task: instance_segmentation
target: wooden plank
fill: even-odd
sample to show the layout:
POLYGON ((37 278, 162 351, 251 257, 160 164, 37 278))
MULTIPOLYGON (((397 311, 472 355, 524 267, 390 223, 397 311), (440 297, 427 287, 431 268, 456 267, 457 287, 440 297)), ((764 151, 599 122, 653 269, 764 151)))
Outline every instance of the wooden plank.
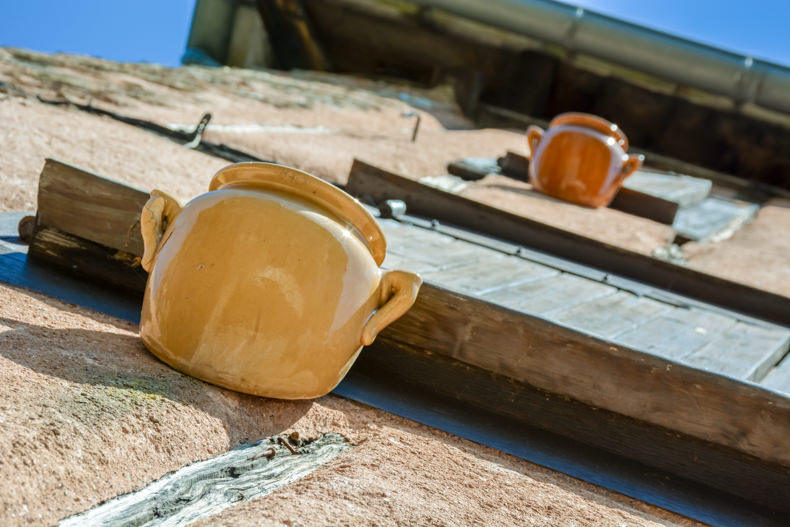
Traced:
MULTIPOLYGON (((679 207, 678 203, 650 193, 646 191, 622 187, 608 207, 665 224, 672 225, 679 207)), ((509 151, 505 156, 499 159, 498 163, 505 175, 523 181, 528 181, 528 175, 529 159, 525 156, 509 151)))
POLYGON ((325 434, 294 449, 284 437, 276 436, 245 444, 219 456, 192 464, 166 475, 141 489, 116 497, 82 513, 60 520, 59 525, 63 527, 78 527, 89 525, 96 527, 125 526, 149 526, 162 525, 165 517, 169 525, 185 525, 213 515, 230 506, 264 496, 301 478, 353 447, 339 433, 325 434))
POLYGON ((676 360, 680 360, 706 345, 719 333, 728 329, 736 324, 737 319, 723 315, 694 309, 676 308, 649 320, 645 324, 616 336, 615 341, 624 345, 634 347, 656 355, 676 360))
POLYGON ((402 231, 394 230, 389 226, 382 224, 383 230, 388 243, 387 250, 388 254, 400 257, 400 261, 413 260, 415 265, 421 267, 427 266, 437 269, 447 269, 476 262, 487 260, 498 254, 489 249, 469 242, 454 239, 450 236, 428 229, 405 227, 401 227, 402 231))
MULTIPOLYGON (((596 407, 605 409, 671 429, 769 461, 790 467, 790 452, 786 447, 786 437, 790 424, 790 400, 764 390, 650 355, 499 306, 475 299, 426 283, 413 309, 383 333, 381 339, 427 350, 596 407)), ((698 327, 719 322, 715 314, 701 312, 696 314, 698 327)), ((681 314, 679 309, 677 316, 687 319, 692 309, 681 314)))
MULTIPOLYGON (((651 492, 649 502, 678 512, 678 504, 701 489, 683 488, 684 481, 705 483, 706 503, 712 488, 722 491, 724 503, 734 505, 743 499, 761 504, 737 522, 732 509, 724 514, 721 525, 759 525, 762 514, 775 519, 777 511, 790 512, 786 491, 790 468, 762 462, 751 456, 636 419, 585 404, 441 355, 403 343, 396 344, 378 339, 369 349, 362 352, 346 379, 338 388, 340 394, 421 422, 470 438, 468 421, 479 415, 484 419, 481 426, 487 434, 512 433, 516 438, 496 445, 506 451, 542 465, 632 496, 638 496, 623 469, 623 459, 633 460, 634 477, 640 486, 652 480, 663 491, 669 490, 669 501, 654 501, 662 492, 651 492), (466 418, 460 429, 446 426, 452 415, 466 418), (590 459, 590 464, 581 469, 575 462, 579 457, 590 459), (362 381, 371 387, 367 394, 355 389, 362 381), (401 400, 414 401, 406 412, 401 400), (383 390, 388 397, 384 400, 374 399, 383 390), (612 467, 612 453, 616 456, 617 467, 612 467), (614 476, 617 481, 599 479, 614 476), (399 401, 393 408, 392 399, 399 401)), ((788 524, 769 520, 766 525, 788 524)), ((699 518, 710 522, 712 517, 699 518)))
POLYGON ((401 246, 417 244, 439 245, 452 242, 452 239, 444 234, 428 228, 416 230, 411 228, 407 225, 391 219, 379 219, 378 221, 384 233, 388 243, 387 250, 397 249, 401 246))
POLYGON ((617 293, 592 300, 575 306, 551 313, 547 318, 572 328, 583 330, 593 335, 604 338, 611 338, 618 334, 643 324, 658 314, 671 310, 672 306, 651 299, 640 297, 624 291, 618 291, 617 293))
POLYGON ((628 188, 622 187, 608 207, 655 221, 672 226, 679 208, 677 203, 642 192, 628 188))
POLYGON ((400 199, 406 202, 411 213, 426 216, 516 242, 541 251, 675 292, 780 324, 790 324, 790 299, 776 294, 663 261, 503 211, 478 202, 442 191, 380 169, 355 159, 347 185, 347 191, 358 196, 369 196, 377 202, 389 199, 400 199))
POLYGON ((423 273, 438 269, 436 265, 413 258, 401 255, 392 251, 388 251, 384 261, 381 266, 386 269, 397 270, 404 270, 419 273, 423 273))
POLYGON ((90 173, 52 159, 47 159, 40 175, 38 194, 38 208, 28 255, 30 260, 61 268, 66 273, 79 278, 87 278, 105 288, 129 293, 136 297, 142 297, 148 275, 141 267, 139 259, 144 250, 140 228, 141 211, 149 197, 148 193, 90 173))
POLYGON ((33 242, 28 249, 28 257, 33 260, 57 267, 68 273, 77 277, 87 278, 103 287, 127 292, 142 298, 148 274, 141 266, 139 257, 126 252, 107 248, 98 244, 63 232, 53 228, 41 227, 36 231, 33 242))
MULTIPOLYGON (((710 521, 710 513, 715 511, 730 524, 738 517, 748 518, 741 525, 757 526, 766 506, 788 507, 783 484, 788 476, 786 468, 764 463, 752 457, 633 419, 585 405, 559 394, 552 394, 472 366, 436 355, 427 350, 409 351, 400 346, 383 346, 380 339, 372 349, 363 352, 336 393, 486 445, 622 493, 692 517, 704 510, 702 520, 710 521), (485 436, 470 431, 470 415, 482 415, 485 436), (710 502, 711 483, 726 492, 720 501, 710 502), (758 500, 758 504, 746 503, 744 508, 727 508, 745 498, 758 500), (421 413, 404 413, 404 402, 416 398, 412 407, 421 413), (536 454, 535 447, 543 430, 544 455, 536 454), (705 487, 687 486, 685 481, 699 481, 705 487), (500 434, 504 431, 510 435, 503 445, 500 434), (399 392, 383 391, 387 386, 396 386, 399 392), (359 389, 361 380, 369 389, 363 393, 359 389), (452 409, 444 404, 449 400, 455 403, 452 409), (378 404, 365 396, 377 397, 378 404)), ((102 291, 91 284, 82 283, 67 295, 54 295, 70 303, 94 302, 102 291)), ((139 299, 132 308, 134 317, 124 316, 118 304, 87 304, 91 308, 136 322, 139 309, 139 299)), ((31 265, 21 261, 24 279, 17 284, 50 294, 39 281, 31 283, 31 265)), ((50 283, 64 281, 64 276, 46 272, 44 278, 50 283)), ((0 278, 10 267, 0 254, 0 278)))
MULTIPOLYGON (((518 244, 466 229, 423 219, 409 215, 400 219, 407 224, 427 228, 439 233, 443 234, 506 254, 510 254, 578 276, 604 283, 629 292, 678 307, 689 308, 695 307, 699 309, 731 316, 733 312, 725 308, 701 301, 640 282, 609 273, 530 249, 518 244)), ((739 313, 738 318, 745 322, 764 327, 770 327, 774 325, 760 319, 739 313)))
POLYGON ((398 245, 394 245, 388 248, 388 252, 401 257, 403 259, 408 259, 420 263, 428 265, 436 269, 446 269, 464 264, 464 263, 479 260, 478 256, 466 246, 462 244, 453 244, 451 238, 448 243, 438 244, 421 244, 418 242, 411 242, 398 245))
POLYGON ((52 159, 46 159, 39 181, 37 227, 50 227, 101 245, 135 255, 142 255, 143 247, 139 221, 142 208, 148 199, 147 193, 84 171, 52 159))
POLYGON ((644 353, 502 307, 458 294, 425 282, 414 307, 379 336, 380 340, 399 346, 427 350, 553 393, 562 394, 591 406, 608 410, 723 446, 790 468, 790 452, 787 448, 787 434, 790 429, 790 399, 756 387, 644 353))
POLYGON ((503 156, 498 158, 497 162, 503 174, 514 179, 527 182, 529 179, 528 173, 529 165, 529 158, 511 151, 509 151, 503 156))
POLYGON ((714 336, 713 340, 706 345, 683 358, 683 362, 689 364, 735 378, 758 382, 784 357, 790 346, 790 331, 779 328, 767 328, 739 322, 733 326, 714 336))
MULTIPOLYGON (((379 341, 416 350, 458 362, 463 369, 478 368, 486 375, 498 375, 522 385, 556 394, 561 399, 578 402, 599 412, 604 410, 715 444, 712 450, 722 447, 751 458, 760 467, 763 462, 780 464, 785 472, 790 465, 790 453, 786 447, 786 437, 790 424, 790 400, 768 391, 636 351, 509 309, 475 299, 426 283, 413 309, 379 336, 379 341)), ((701 313, 702 322, 714 323, 714 317, 701 313)), ((470 390, 465 397, 478 397, 481 393, 470 390)))
POLYGON ((509 308, 523 311, 527 313, 547 316, 548 313, 568 308, 595 299, 615 294, 618 290, 613 287, 585 278, 566 273, 562 273, 557 275, 494 291, 483 295, 487 301, 498 303, 509 308))
POLYGON ((515 257, 509 257, 489 251, 488 258, 482 261, 455 267, 445 270, 430 271, 423 274, 423 278, 451 289, 470 294, 483 294, 531 281, 559 275, 559 271, 515 257))
MULTIPOLYGON (((53 272, 50 267, 27 258, 27 246, 11 242, 0 241, 0 282, 33 290, 61 300, 70 304, 75 304, 135 323, 139 322, 141 295, 134 295, 127 292, 122 293, 101 287, 94 281, 73 278, 66 274, 53 272)), ((4 236, 10 231, 3 231, 4 236)))
POLYGON ((769 371, 760 384, 767 388, 790 395, 790 355, 788 355, 775 367, 769 371))

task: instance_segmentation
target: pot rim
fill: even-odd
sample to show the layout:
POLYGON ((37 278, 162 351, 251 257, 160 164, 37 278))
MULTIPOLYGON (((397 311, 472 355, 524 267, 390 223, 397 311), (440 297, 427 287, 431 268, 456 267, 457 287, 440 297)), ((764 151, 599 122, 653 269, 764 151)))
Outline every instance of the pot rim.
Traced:
POLYGON ((209 186, 209 191, 214 191, 231 184, 245 184, 277 190, 283 190, 294 193, 305 199, 316 202, 347 223, 368 249, 377 265, 381 265, 386 255, 386 239, 374 217, 353 197, 342 190, 315 176, 294 168, 273 163, 253 162, 241 162, 224 167, 213 176, 209 186))
POLYGON ((596 131, 615 138, 624 151, 628 149, 629 143, 627 138, 623 131, 615 124, 601 117, 591 114, 579 112, 569 112, 556 115, 549 124, 549 127, 564 125, 573 125, 591 128, 596 131))

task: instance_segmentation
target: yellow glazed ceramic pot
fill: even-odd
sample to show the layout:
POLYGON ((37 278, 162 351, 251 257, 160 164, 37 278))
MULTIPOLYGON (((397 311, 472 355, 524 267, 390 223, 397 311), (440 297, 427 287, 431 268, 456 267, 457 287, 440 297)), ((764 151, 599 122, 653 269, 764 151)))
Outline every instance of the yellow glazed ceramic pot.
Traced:
POLYGON ((241 392, 284 399, 314 398, 330 392, 343 378, 363 346, 372 343, 378 332, 406 312, 415 300, 422 280, 417 275, 401 271, 382 272, 379 267, 385 257, 386 241, 374 218, 352 197, 320 179, 288 167, 262 163, 242 163, 226 167, 213 177, 208 192, 190 201, 182 210, 170 196, 154 190, 142 213, 141 223, 145 249, 142 265, 149 273, 142 311, 140 333, 146 347, 167 364, 194 377, 241 392))

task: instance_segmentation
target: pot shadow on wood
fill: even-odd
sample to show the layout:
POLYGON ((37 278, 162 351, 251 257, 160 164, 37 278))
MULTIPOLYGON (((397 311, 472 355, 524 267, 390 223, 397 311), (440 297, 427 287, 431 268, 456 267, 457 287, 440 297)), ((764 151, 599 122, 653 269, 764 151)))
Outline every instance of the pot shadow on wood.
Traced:
MULTIPOLYGON (((103 412, 106 408, 117 409, 111 415, 119 416, 136 411, 134 404, 138 400, 158 401, 190 406, 219 420, 225 429, 231 447, 279 433, 289 428, 307 413, 313 405, 313 401, 289 401, 269 399, 235 392, 209 384, 176 371, 160 361, 147 351, 137 336, 77 328, 50 328, 18 320, 0 317, 0 324, 13 328, 0 334, 0 356, 43 375, 59 378, 75 384, 91 385, 100 389, 99 397, 106 399, 96 411, 103 412)), ((56 308, 69 311, 68 306, 54 304, 56 308)), ((133 330, 134 326, 128 324, 122 329, 133 330)), ((100 321, 105 322, 108 317, 100 317, 100 321)))

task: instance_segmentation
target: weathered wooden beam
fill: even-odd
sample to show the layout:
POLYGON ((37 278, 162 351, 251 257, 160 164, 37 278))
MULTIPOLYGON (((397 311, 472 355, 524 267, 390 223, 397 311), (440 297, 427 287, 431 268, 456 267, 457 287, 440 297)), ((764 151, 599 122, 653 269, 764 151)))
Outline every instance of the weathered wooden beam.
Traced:
POLYGON ((28 251, 28 258, 59 268, 63 271, 79 278, 88 279, 106 288, 119 290, 142 297, 148 274, 140 265, 140 258, 127 252, 109 248, 85 239, 68 234, 58 229, 47 227, 41 227, 36 230, 28 251))
POLYGON ((507 175, 509 177, 525 182, 529 180, 528 172, 529 168, 529 159, 525 156, 516 153, 508 150, 505 155, 497 159, 497 162, 503 174, 507 175))
POLYGON ((414 307, 378 337, 383 341, 448 357, 547 391, 567 396, 591 406, 604 409, 670 429, 790 468, 790 452, 787 448, 787 432, 790 428, 790 399, 716 374, 691 368, 657 356, 640 352, 507 308, 449 291, 430 283, 425 283, 414 307))
MULTIPOLYGON (((148 198, 148 193, 47 158, 39 180, 38 207, 29 242, 28 256, 31 260, 57 267, 71 275, 95 282, 107 288, 122 291, 141 298, 148 274, 140 266, 139 256, 144 252, 140 228, 140 213, 148 198)), ((20 225, 20 232, 30 229, 29 221, 24 225, 20 225)))
MULTIPOLYGON (((544 440, 554 445, 566 442, 567 451, 593 457, 596 471, 620 478, 624 476, 623 460, 628 460, 640 483, 658 486, 670 495, 684 491, 683 481, 693 482, 721 492, 726 503, 743 499, 756 504, 759 512, 784 517, 790 516, 790 503, 786 498, 786 489, 790 476, 790 468, 759 460, 738 450, 705 441, 677 431, 581 402, 492 372, 403 341, 394 342, 387 337, 378 339, 369 350, 363 351, 349 374, 352 378, 367 378, 385 390, 392 389, 410 394, 422 393, 440 408, 443 416, 455 412, 465 415, 479 411, 490 417, 488 421, 511 429, 520 425, 528 428, 522 432, 526 444, 536 441, 536 429, 552 434, 544 440), (607 459, 607 453, 618 461, 607 459)), ((678 511, 678 503, 648 501, 678 511)), ((557 350, 546 350, 548 355, 555 354, 554 360, 561 361, 565 359, 557 350)), ((588 371, 588 378, 595 376, 601 367, 599 362, 595 369, 588 371)), ((629 495, 629 485, 617 489, 629 495)), ((549 461, 538 456, 534 461, 539 463, 549 461)), ((341 384, 339 393, 344 394, 346 387, 341 384)), ((746 525, 759 524, 752 518, 746 525)), ((529 353, 523 347, 519 353, 529 353)), ((730 517, 727 524, 735 524, 730 517)))
POLYGON ((294 448, 285 438, 273 437, 234 449, 220 456, 185 467, 139 490, 111 500, 83 513, 67 518, 58 524, 62 527, 91 525, 96 526, 159 526, 167 518, 167 525, 183 525, 211 516, 232 505, 268 494, 297 480, 351 448, 350 444, 339 434, 327 434, 294 448))
MULTIPOLYGON (((790 454, 779 443, 772 426, 790 430, 790 402, 780 397, 769 403, 762 399, 766 393, 715 375, 677 366, 661 358, 632 351, 561 326, 476 299, 472 299, 427 284, 414 308, 381 337, 428 349, 549 391, 569 395, 580 401, 641 419, 656 420, 654 424, 682 431, 690 435, 736 448, 744 445, 729 443, 745 441, 746 452, 761 458, 783 460, 790 466, 790 454), (756 404, 779 414, 767 422, 754 423, 752 418, 759 413, 756 404), (704 392, 694 397, 698 403, 691 406, 682 403, 690 397, 685 388, 697 384, 706 388, 704 392), (743 403, 734 410, 729 403, 724 409, 719 406, 740 390, 746 390, 743 403), (609 378, 609 383, 603 387, 586 380, 590 371, 597 371, 595 379, 609 378), (725 430, 736 430, 739 426, 746 427, 734 437, 725 430), (562 350, 562 359, 558 361, 557 350, 562 350), (646 411, 661 406, 661 412, 646 411), (600 366, 604 356, 607 368, 600 366), (663 373, 668 366, 673 373, 663 373), (633 391, 636 395, 622 396, 633 391)), ((356 161, 349 182, 349 189, 365 196, 370 188, 380 198, 405 187, 400 197, 423 206, 438 206, 440 211, 453 205, 459 215, 467 214, 487 227, 499 221, 501 216, 515 223, 505 226, 514 230, 522 225, 520 217, 511 218, 506 213, 379 170, 356 161), (361 170, 378 177, 359 180, 361 170)), ((53 240, 59 251, 69 251, 67 257, 59 259, 85 269, 85 274, 111 283, 115 271, 109 265, 117 263, 123 270, 136 269, 133 257, 118 258, 118 252, 86 241, 49 228, 39 228, 36 234, 40 241, 53 240), (84 264, 85 260, 101 262, 97 268, 84 264)), ((106 225, 105 239, 124 246, 129 227, 138 221, 139 212, 126 205, 124 221, 104 221, 119 215, 105 206, 86 210, 91 216, 76 223, 85 237, 96 237, 89 226, 106 225)), ((85 187, 101 186, 106 193, 136 196, 140 209, 145 193, 105 179, 78 173, 85 187)), ((47 258, 53 251, 43 250, 34 243, 30 250, 33 257, 47 258)), ((127 289, 140 291, 144 282, 144 273, 138 268, 137 282, 127 289)), ((45 211, 39 211, 40 216, 47 217, 45 211)))
MULTIPOLYGON (((786 511, 774 485, 789 480, 790 454, 785 445, 790 423, 790 400, 775 393, 631 349, 488 302, 466 296, 426 283, 413 309, 379 336, 378 347, 404 351, 400 358, 377 370, 428 387, 437 393, 482 408, 497 407, 498 414, 514 418, 523 413, 535 413, 530 425, 566 436, 667 471, 684 473, 686 477, 720 489, 728 485, 747 499, 786 511), (537 413, 555 411, 537 406, 539 399, 562 401, 581 410, 554 417, 537 413), (585 433, 582 425, 593 427, 597 415, 602 416, 600 427, 585 433), (608 430, 625 422, 629 430, 608 430), (725 467, 729 455, 734 460, 731 471, 725 467), (497 389, 478 380, 491 378, 497 389), (435 370, 419 366, 427 360, 435 370), (649 431, 660 434, 651 443, 649 431)), ((366 355, 376 357, 376 349, 362 356, 363 365, 366 355)), ((121 223, 113 228, 128 229, 121 223)))
POLYGON ((114 249, 138 256, 142 255, 143 245, 140 229, 140 213, 149 196, 143 191, 104 178, 52 159, 46 159, 39 181, 36 229, 51 228, 114 249))
POLYGON ((398 199, 406 202, 411 213, 435 219, 524 245, 530 248, 677 293, 780 324, 790 324, 790 298, 660 260, 501 210, 491 206, 437 189, 381 169, 359 160, 355 160, 345 189, 351 194, 378 202, 390 199, 398 199))
POLYGON ((609 207, 617 210, 649 219, 668 225, 672 225, 679 207, 677 203, 655 196, 625 187, 622 187, 615 196, 609 207))

